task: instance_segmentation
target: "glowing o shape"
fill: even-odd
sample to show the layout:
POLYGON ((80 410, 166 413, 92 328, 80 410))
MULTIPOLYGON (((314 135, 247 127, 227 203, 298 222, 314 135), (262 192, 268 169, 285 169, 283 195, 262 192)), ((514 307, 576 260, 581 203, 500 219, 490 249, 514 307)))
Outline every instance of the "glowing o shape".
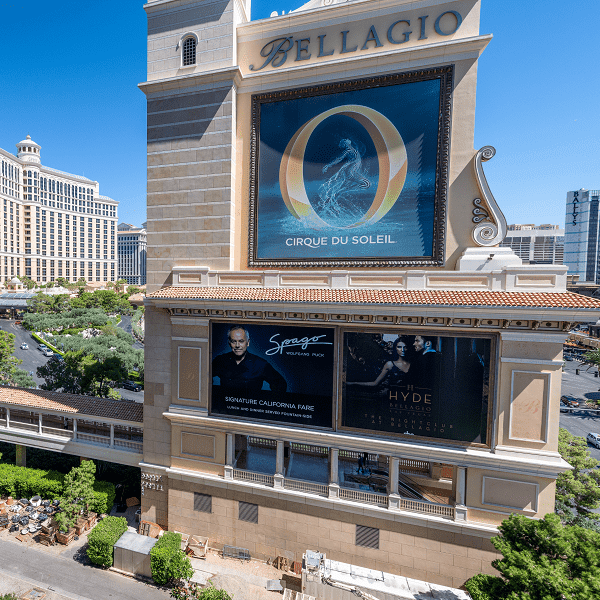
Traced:
POLYGON ((306 147, 311 135, 318 125, 332 115, 345 115, 357 121, 367 130, 376 148, 379 166, 379 175, 378 186, 371 206, 359 220, 341 229, 355 228, 366 223, 376 223, 390 210, 398 198, 403 188, 407 172, 407 157, 405 145, 399 132, 389 119, 377 111, 368 107, 359 105, 343 105, 326 111, 308 121, 298 129, 286 147, 280 166, 279 179, 282 196, 286 207, 295 218, 307 221, 314 226, 321 228, 330 227, 328 223, 319 217, 312 206, 306 192, 303 169, 306 147))

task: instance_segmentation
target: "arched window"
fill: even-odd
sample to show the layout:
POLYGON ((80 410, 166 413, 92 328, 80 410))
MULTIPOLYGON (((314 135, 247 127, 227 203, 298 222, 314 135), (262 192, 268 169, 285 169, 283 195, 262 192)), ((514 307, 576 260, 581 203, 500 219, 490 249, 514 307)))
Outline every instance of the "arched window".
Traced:
POLYGON ((183 47, 183 52, 182 57, 183 61, 183 66, 188 66, 196 64, 196 45, 197 43, 195 37, 189 37, 184 40, 183 47))

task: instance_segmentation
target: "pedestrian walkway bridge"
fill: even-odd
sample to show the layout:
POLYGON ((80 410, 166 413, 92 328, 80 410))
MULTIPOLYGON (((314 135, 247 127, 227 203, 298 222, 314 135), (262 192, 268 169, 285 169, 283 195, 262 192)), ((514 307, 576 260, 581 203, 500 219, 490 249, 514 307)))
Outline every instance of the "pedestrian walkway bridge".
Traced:
POLYGON ((125 400, 116 400, 39 390, 0 386, 0 440, 21 446, 38 448, 122 464, 137 466, 142 459, 143 447, 143 405, 125 400))

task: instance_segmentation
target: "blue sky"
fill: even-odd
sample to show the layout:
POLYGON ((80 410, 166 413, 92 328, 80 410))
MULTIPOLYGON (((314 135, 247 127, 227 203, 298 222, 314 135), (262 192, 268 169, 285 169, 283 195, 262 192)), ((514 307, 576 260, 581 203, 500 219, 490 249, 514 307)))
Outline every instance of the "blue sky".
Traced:
MULTIPOLYGON (((39 0, 0 0, 0 90, 0 147, 13 152, 17 143, 29 133, 42 147, 43 164, 100 181, 100 193, 120 201, 119 220, 139 224, 145 220, 146 161, 145 98, 136 85, 145 80, 146 20, 141 0, 102 0, 96 3, 68 0, 52 3, 39 0)), ((600 79, 598 75, 598 37, 596 25, 600 17, 598 0, 582 0, 570 9, 564 1, 528 2, 512 0, 482 0, 481 32, 495 35, 479 62, 475 146, 494 145, 498 154, 484 166, 491 189, 510 223, 564 223, 566 191, 582 188, 600 188, 600 79)), ((303 2, 262 0, 252 4, 252 20, 269 17, 270 12, 295 9, 303 2)))

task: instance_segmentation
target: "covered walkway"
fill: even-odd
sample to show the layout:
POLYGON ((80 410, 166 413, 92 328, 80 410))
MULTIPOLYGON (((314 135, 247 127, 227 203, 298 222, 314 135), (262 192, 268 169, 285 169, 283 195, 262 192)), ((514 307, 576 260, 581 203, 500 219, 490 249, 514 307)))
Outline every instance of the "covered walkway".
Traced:
POLYGON ((114 400, 39 390, 0 386, 0 440, 22 446, 17 453, 18 464, 25 464, 25 447, 32 447, 133 466, 137 466, 142 459, 143 447, 143 405, 127 400, 114 400))

